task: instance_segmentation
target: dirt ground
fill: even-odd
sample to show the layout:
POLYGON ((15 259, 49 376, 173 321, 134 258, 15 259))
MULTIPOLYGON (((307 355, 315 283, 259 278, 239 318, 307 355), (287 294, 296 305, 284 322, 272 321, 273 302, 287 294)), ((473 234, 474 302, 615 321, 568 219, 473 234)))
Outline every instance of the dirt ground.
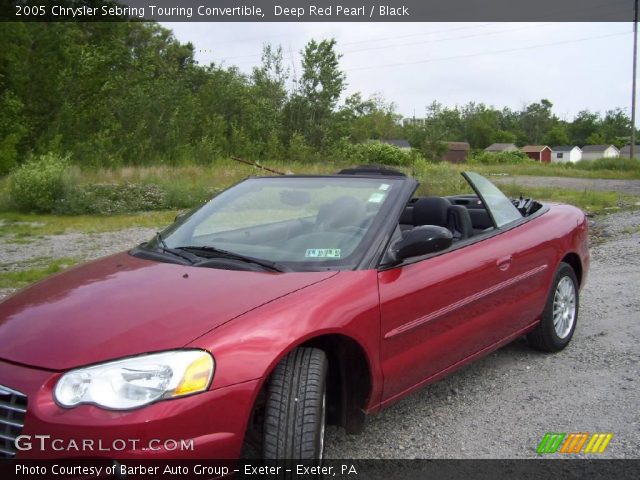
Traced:
MULTIPOLYGON (((640 211, 611 214, 597 219, 592 230, 592 265, 586 285, 581 294, 581 307, 576 334, 570 346, 562 352, 550 355, 530 350, 523 341, 517 341, 441 381, 422 390, 381 413, 368 419, 364 434, 350 437, 335 427, 327 430, 326 455, 335 458, 525 458, 535 456, 535 448, 546 432, 612 432, 614 437, 602 458, 638 457, 640 445, 640 211)), ((134 228, 115 232, 96 234, 68 234, 42 237, 26 243, 9 235, 0 238, 0 268, 6 270, 31 268, 44 258, 73 258, 85 260, 124 250, 151 237, 155 232, 150 229, 134 228)), ((10 288, 0 291, 0 298, 12 292, 10 288)))

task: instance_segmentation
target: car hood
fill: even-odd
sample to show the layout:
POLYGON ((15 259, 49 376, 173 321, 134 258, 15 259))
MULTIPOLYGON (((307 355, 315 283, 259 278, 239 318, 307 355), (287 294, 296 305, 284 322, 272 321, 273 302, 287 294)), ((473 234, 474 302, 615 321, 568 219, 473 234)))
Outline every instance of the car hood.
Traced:
POLYGON ((0 359, 52 370, 62 370, 93 363, 147 352, 179 348, 220 325, 268 302, 333 276, 338 272, 312 272, 284 273, 233 271, 156 262, 122 253, 77 267, 40 282, 10 297, 0 304, 0 359))

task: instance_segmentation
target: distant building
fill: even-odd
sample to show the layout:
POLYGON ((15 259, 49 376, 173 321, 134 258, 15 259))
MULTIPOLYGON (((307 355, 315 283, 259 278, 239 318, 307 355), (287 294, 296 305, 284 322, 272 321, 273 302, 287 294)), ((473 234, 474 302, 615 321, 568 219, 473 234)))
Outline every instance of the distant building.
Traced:
POLYGON ((594 160, 602 158, 615 158, 619 157, 620 153, 616 147, 612 145, 585 145, 582 149, 582 159, 587 160, 594 160))
POLYGON ((448 151, 443 155, 442 159, 449 162, 454 163, 466 163, 470 150, 470 144, 466 142, 445 142, 448 147, 448 151))
POLYGON ((410 117, 408 118, 403 118, 402 121, 403 126, 407 126, 411 125, 416 126, 424 126, 426 122, 426 118, 422 118, 410 117))
POLYGON ((484 149, 484 151, 492 153, 501 152, 510 152, 517 151, 518 149, 515 144, 511 143, 495 143, 484 149))
MULTIPOLYGON (((620 149, 620 157, 629 158, 630 158, 630 145, 626 145, 620 149)), ((634 151, 634 155, 636 158, 640 158, 640 145, 636 144, 635 147, 634 151)))
POLYGON ((552 150, 549 146, 543 145, 527 145, 519 149, 523 152, 530 158, 543 163, 551 163, 552 150))
POLYGON ((404 139, 391 139, 387 140, 380 140, 381 143, 383 143, 395 146, 403 150, 410 150, 411 146, 408 140, 404 139))
POLYGON ((582 159, 582 150, 577 146, 573 146, 567 145, 565 146, 556 146, 552 147, 552 154, 551 159, 552 163, 569 163, 567 162, 576 163, 582 159))

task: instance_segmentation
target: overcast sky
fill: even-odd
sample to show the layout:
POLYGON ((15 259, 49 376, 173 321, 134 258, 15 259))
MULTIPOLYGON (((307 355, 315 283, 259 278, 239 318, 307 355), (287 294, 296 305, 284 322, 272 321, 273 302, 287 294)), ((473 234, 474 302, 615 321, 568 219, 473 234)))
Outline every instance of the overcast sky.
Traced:
POLYGON ((163 23, 183 42, 193 42, 196 52, 196 59, 200 64, 221 63, 238 66, 244 73, 259 65, 262 44, 282 45, 287 65, 300 74, 300 51, 310 39, 336 38, 338 51, 342 54, 341 67, 347 76, 347 94, 362 92, 365 97, 377 93, 395 104, 399 113, 405 116, 424 116, 425 106, 436 100, 448 106, 460 105, 472 101, 520 109, 524 104, 546 98, 554 103, 554 112, 560 117, 569 120, 582 109, 603 112, 618 106, 631 111, 632 23, 199 23, 188 23, 163 23))

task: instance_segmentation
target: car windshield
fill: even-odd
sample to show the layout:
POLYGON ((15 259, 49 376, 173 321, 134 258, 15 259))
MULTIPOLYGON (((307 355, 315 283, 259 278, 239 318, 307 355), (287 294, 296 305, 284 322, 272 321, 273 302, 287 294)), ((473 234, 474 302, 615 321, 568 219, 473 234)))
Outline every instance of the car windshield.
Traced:
MULTIPOLYGON (((364 254, 387 209, 400 189, 402 180, 390 178, 367 178, 351 176, 336 177, 284 177, 250 178, 227 190, 162 232, 155 240, 147 244, 148 248, 164 249, 171 252, 201 255, 211 258, 230 254, 287 266, 291 270, 319 270, 329 268, 355 268, 364 254)), ((230 258, 242 262, 241 258, 230 258)))

